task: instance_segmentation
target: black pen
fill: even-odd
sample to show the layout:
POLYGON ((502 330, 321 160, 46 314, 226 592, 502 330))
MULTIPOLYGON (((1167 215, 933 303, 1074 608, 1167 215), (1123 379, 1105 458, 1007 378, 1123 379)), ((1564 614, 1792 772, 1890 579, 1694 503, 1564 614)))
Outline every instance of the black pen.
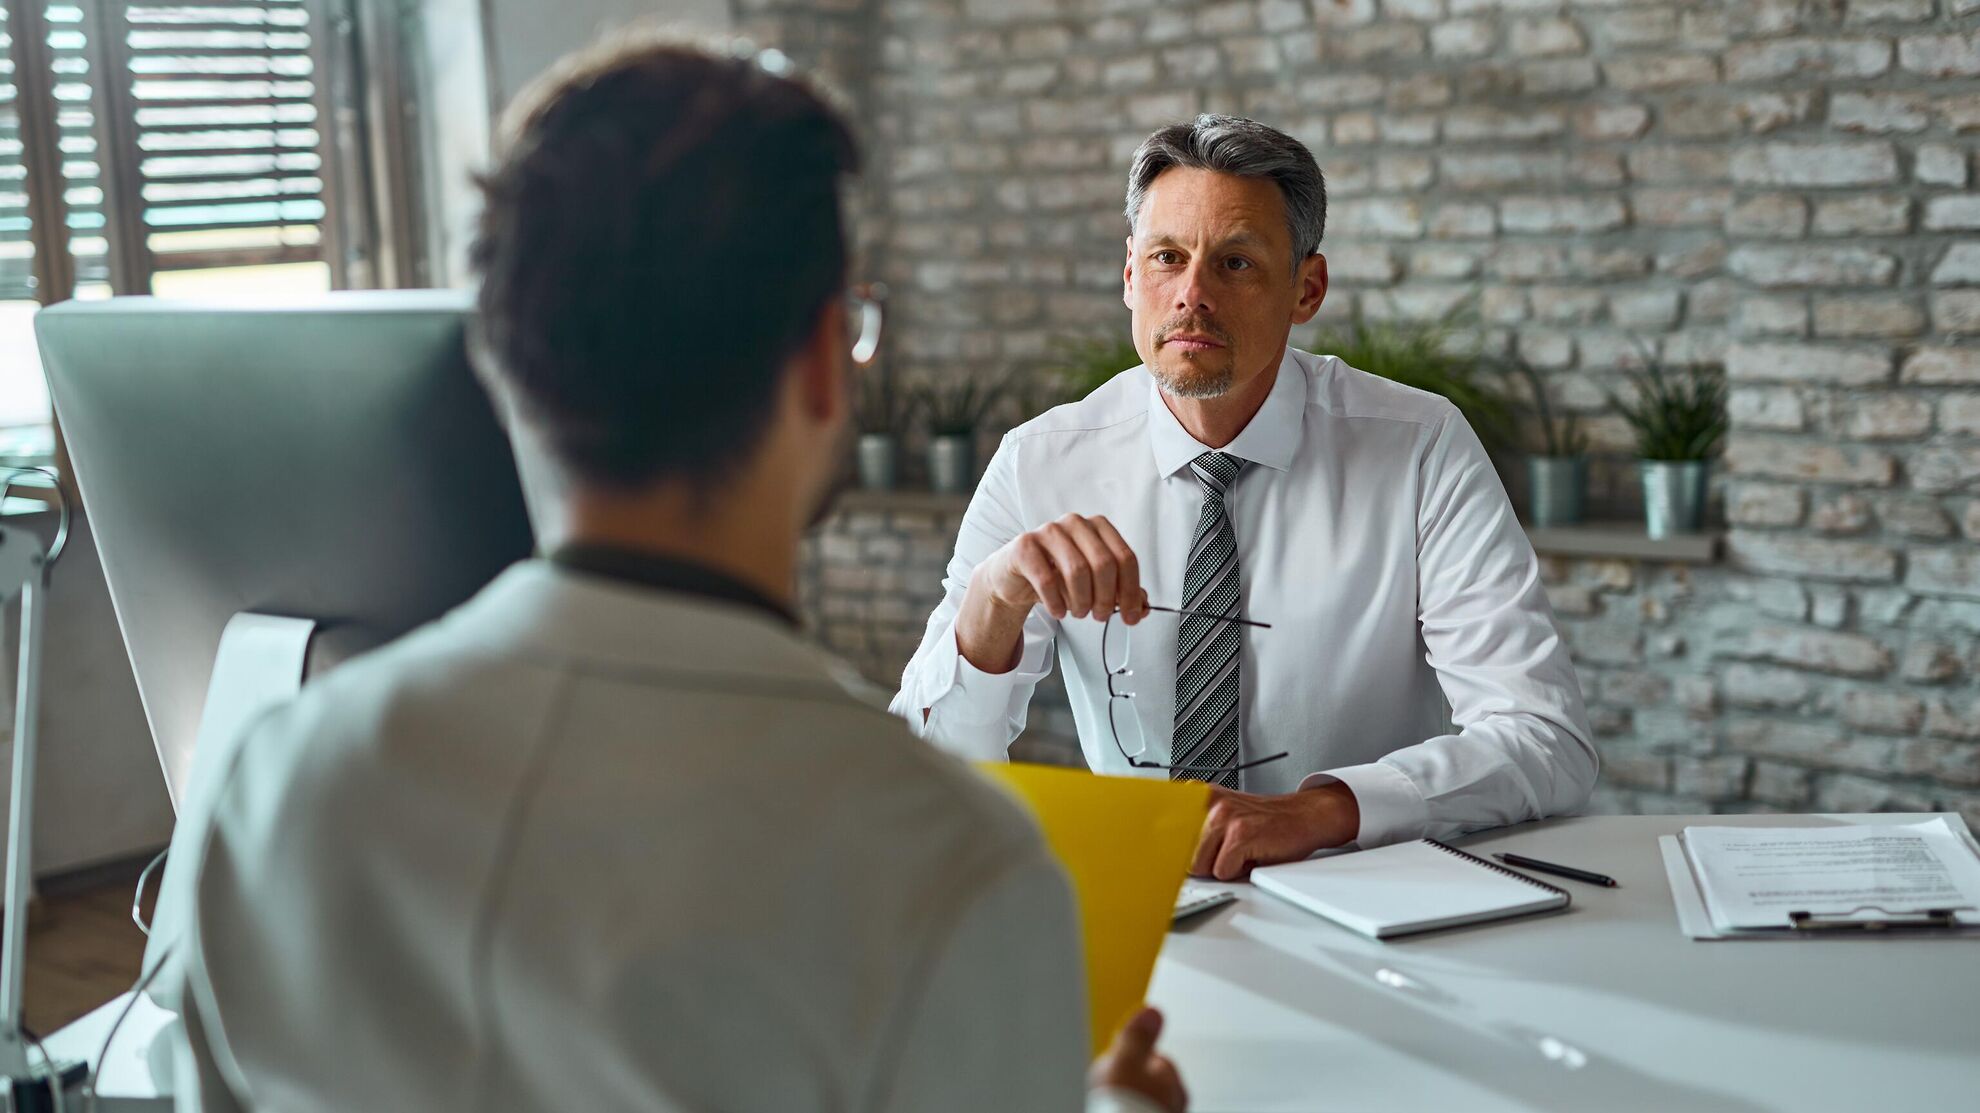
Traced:
POLYGON ((1508 853, 1500 853, 1493 855, 1507 864, 1607 887, 1616 887, 1618 883, 1613 878, 1597 873, 1508 853))

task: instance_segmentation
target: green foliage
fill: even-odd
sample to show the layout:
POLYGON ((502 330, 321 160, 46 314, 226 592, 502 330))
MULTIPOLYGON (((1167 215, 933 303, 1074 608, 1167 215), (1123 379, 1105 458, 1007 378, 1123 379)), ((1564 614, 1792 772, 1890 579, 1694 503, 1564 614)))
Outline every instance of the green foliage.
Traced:
POLYGON ((1062 401, 1074 401, 1087 396, 1118 374, 1143 362, 1131 340, 1125 336, 1108 339, 1063 340, 1055 345, 1056 351, 1048 364, 1043 368, 1041 377, 1050 387, 1047 396, 1056 396, 1024 415, 1028 417, 1062 401))
POLYGON ((880 368, 867 370, 861 377, 855 402, 855 419, 861 433, 899 435, 905 432, 913 417, 915 399, 896 385, 892 376, 880 368))
POLYGON ((1634 402, 1626 402, 1611 392, 1606 397, 1635 433, 1639 458, 1656 461, 1706 461, 1715 456, 1728 428, 1726 409, 1728 386, 1722 371, 1715 367, 1690 367, 1677 372, 1663 365, 1640 339, 1637 343, 1643 365, 1640 370, 1624 371, 1635 392, 1634 402))
POLYGON ((1540 427, 1540 456, 1566 458, 1586 455, 1590 443, 1577 414, 1569 412, 1556 417, 1546 383, 1538 370, 1516 353, 1504 362, 1508 373, 1519 376, 1527 382, 1540 427))
POLYGON ((926 413, 931 434, 938 436, 972 436, 983 423, 990 410, 1011 392, 1012 376, 1007 375, 997 379, 967 378, 951 379, 941 383, 924 384, 914 395, 915 403, 926 413))
POLYGON ((1334 355, 1356 369, 1443 396, 1455 404, 1487 447, 1504 447, 1513 444, 1516 432, 1511 405, 1500 382, 1478 353, 1476 344, 1460 341, 1460 329, 1472 323, 1465 313, 1438 321, 1368 320, 1358 308, 1346 324, 1321 329, 1307 348, 1317 354, 1334 355))

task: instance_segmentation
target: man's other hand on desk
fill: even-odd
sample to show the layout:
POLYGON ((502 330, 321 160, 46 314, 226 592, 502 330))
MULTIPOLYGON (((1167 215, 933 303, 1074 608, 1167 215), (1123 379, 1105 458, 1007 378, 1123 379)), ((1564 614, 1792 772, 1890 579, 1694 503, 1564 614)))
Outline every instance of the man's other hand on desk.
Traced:
POLYGON ((1301 860, 1319 850, 1344 845, 1357 837, 1360 820, 1357 800, 1345 784, 1336 782, 1281 795, 1259 795, 1216 787, 1190 873, 1226 881, 1243 878, 1255 866, 1301 860))

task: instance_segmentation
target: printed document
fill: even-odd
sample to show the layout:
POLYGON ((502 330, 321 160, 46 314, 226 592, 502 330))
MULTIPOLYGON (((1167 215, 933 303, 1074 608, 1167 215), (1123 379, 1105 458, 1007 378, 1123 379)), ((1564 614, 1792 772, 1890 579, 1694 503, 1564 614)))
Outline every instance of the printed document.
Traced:
POLYGON ((1968 835, 1946 816, 1915 824, 1803 828, 1687 827, 1683 843, 1714 925, 1719 931, 1790 926, 1790 912, 1806 911, 1825 918, 1875 919, 1934 909, 1955 909, 1961 923, 1980 923, 1980 860, 1968 835))

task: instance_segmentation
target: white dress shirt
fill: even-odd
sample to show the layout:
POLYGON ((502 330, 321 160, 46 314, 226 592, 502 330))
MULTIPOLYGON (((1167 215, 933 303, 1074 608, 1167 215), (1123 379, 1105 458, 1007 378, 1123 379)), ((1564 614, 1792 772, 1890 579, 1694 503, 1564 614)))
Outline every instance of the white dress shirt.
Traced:
MULTIPOLYGON (((1075 1110, 1086 1104, 1087 1029, 1079 947, 1069 889, 1034 828, 1012 802, 848 688, 850 672, 758 610, 533 563, 520 564, 446 619, 331 673, 217 753, 198 755, 156 927, 173 950, 157 995, 184 1015, 174 1078, 181 1110, 556 1110, 735 1113, 1075 1110)), ((1091 1110, 1150 1110, 1133 1094, 1095 1096, 1091 1110)))
MULTIPOLYGON (((1537 559, 1475 434, 1448 400, 1352 369, 1339 360, 1289 349, 1263 406, 1224 451, 1248 461, 1226 501, 1239 551, 1243 617, 1272 624, 1269 630, 1242 628, 1240 721, 1245 759, 1288 750, 1291 756, 1242 773, 1247 791, 1279 794, 1338 778, 1358 798, 1361 847, 1522 821, 1573 810, 1584 803, 1598 772, 1578 682, 1541 584, 1537 559)), ((1019 664, 1006 674, 986 674, 960 656, 954 625, 974 567, 1014 537, 1070 513, 1107 516, 1135 552, 1151 603, 1177 607, 1203 492, 1187 465, 1207 448, 1183 430, 1146 369, 1138 367, 1008 433, 994 457, 964 517, 939 604, 892 708, 938 745, 975 758, 1000 759, 1022 728, 1033 689, 1058 659, 1086 760, 1097 772, 1133 773, 1113 740, 1099 619, 1054 620, 1041 605, 1028 617, 1019 664)), ((1172 736, 1177 616, 1156 612, 1132 629, 1134 698, 1123 711, 1137 715, 1152 760, 1165 760, 1172 736)))

